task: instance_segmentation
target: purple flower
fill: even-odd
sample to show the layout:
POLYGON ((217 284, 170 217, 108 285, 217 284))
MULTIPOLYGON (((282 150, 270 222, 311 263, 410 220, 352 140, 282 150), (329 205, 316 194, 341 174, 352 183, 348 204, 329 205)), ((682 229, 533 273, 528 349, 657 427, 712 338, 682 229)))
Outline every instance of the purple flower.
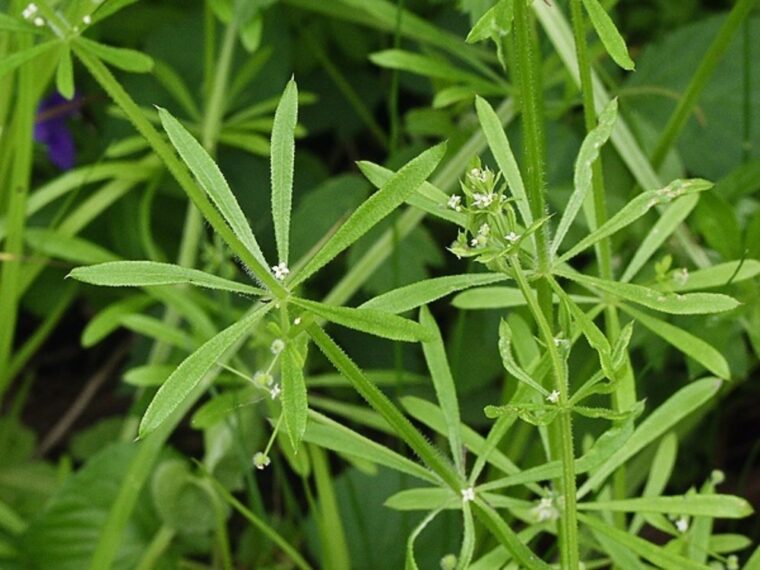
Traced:
POLYGON ((67 120, 70 116, 77 115, 82 101, 80 97, 75 96, 70 102, 57 92, 42 100, 38 108, 34 130, 34 139, 47 147, 48 157, 55 166, 62 170, 69 170, 75 165, 76 151, 72 135, 67 124, 67 120))

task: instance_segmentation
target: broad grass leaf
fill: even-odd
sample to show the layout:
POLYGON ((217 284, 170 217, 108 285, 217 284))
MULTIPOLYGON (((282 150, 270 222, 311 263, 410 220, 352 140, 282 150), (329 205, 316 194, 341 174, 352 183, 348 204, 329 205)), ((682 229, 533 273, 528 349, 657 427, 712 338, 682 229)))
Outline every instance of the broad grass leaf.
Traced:
POLYGON ((271 168, 272 212, 279 261, 287 264, 289 260, 289 241, 292 200, 295 153, 295 131, 297 123, 298 109, 298 90, 295 82, 292 78, 288 83, 283 93, 275 113, 271 139, 271 155, 270 162, 271 168))
POLYGON ((429 471, 417 463, 337 422, 317 412, 309 410, 309 420, 303 440, 342 454, 359 458, 387 467, 392 470, 407 474, 422 480, 433 483, 437 482, 437 478, 429 471))
POLYGON ((618 529, 604 521, 597 518, 579 513, 578 517, 580 521, 595 531, 613 540, 648 561, 662 568, 677 568, 681 570, 709 570, 708 566, 694 562, 669 550, 633 535, 623 530, 618 529))
POLYGON ((180 156, 194 175, 200 185, 219 210, 227 223, 248 250, 252 253, 262 266, 266 268, 267 264, 259 245, 236 199, 219 168, 199 142, 187 131, 183 125, 166 110, 159 108, 159 114, 163 127, 180 156))
POLYGON ((30 48, 4 56, 0 61, 0 78, 13 71, 22 65, 49 51, 60 44, 58 40, 51 40, 36 45, 30 48))
POLYGON ((379 310, 397 314, 425 305, 455 292, 472 287, 507 280, 507 276, 494 273, 487 273, 483 274, 471 274, 453 275, 429 279, 398 288, 373 298, 358 307, 379 310))
POLYGON ((644 306, 654 310, 671 314, 712 314, 732 310, 741 305, 737 300, 727 295, 711 293, 689 293, 681 294, 667 293, 651 288, 639 285, 611 281, 572 272, 557 271, 558 275, 565 277, 592 289, 597 289, 624 300, 644 306))
POLYGON ((331 322, 350 328, 388 339, 410 342, 429 340, 433 338, 432 332, 416 322, 386 312, 373 309, 340 307, 297 298, 291 298, 292 303, 305 309, 310 312, 331 322))
POLYGON ((195 269, 182 267, 177 265, 148 261, 115 261, 74 269, 68 275, 76 280, 95 285, 115 287, 144 287, 181 284, 192 285, 211 289, 235 292, 247 295, 261 295, 263 291, 254 287, 232 281, 195 269))
POLYGON ((427 150, 408 163, 395 174, 374 194, 356 209, 346 222, 339 228, 322 248, 313 256, 291 282, 293 287, 299 285, 350 246, 412 195, 434 171, 446 152, 446 144, 442 143, 427 150))
POLYGON ((464 473, 463 457, 464 449, 458 400, 455 385, 448 362, 445 345, 438 326, 428 308, 424 306, 420 311, 420 323, 426 330, 431 331, 433 338, 423 343, 422 347, 428 369, 430 372, 435 392, 447 426, 447 434, 454 462, 461 472, 464 473))
POLYGON ((636 66, 630 57, 625 42, 617 28, 598 0, 582 0, 585 6, 593 26, 607 51, 614 61, 622 68, 626 70, 633 70, 636 66))
POLYGON ((74 83, 73 66, 70 47, 66 44, 63 48, 56 70, 56 88, 61 95, 68 100, 73 99, 75 88, 74 83))
POLYGON ((699 363, 712 373, 725 380, 730 380, 730 368, 728 363, 721 353, 707 342, 685 330, 660 319, 651 316, 624 305, 622 309, 633 317, 638 322, 679 350, 699 363))
POLYGON ((713 377, 709 377, 694 382, 682 388, 667 400, 642 421, 624 447, 622 447, 593 472, 577 492, 580 499, 593 489, 597 489, 616 469, 648 445, 668 431, 680 421, 715 396, 722 384, 721 380, 713 377))
POLYGON ((617 118, 618 103, 616 99, 612 99, 599 116, 598 125, 588 133, 581 146, 575 163, 574 180, 574 190, 569 199, 553 237, 551 248, 552 256, 557 252, 568 231, 582 207, 592 185, 592 170, 594 162, 598 159, 602 147, 610 137, 617 118))
POLYGON ((685 280, 673 280, 672 287, 674 291, 681 292, 706 289, 720 287, 754 278, 760 274, 760 261, 753 259, 746 259, 722 263, 706 268, 690 272, 685 280))
POLYGON ((143 438, 156 429, 169 417, 202 381, 205 376, 216 364, 223 354, 246 334, 251 332, 253 325, 272 308, 268 305, 263 305, 207 341, 183 361, 160 388, 149 405, 140 423, 139 430, 139 436, 143 438))
POLYGON ((107 45, 82 37, 78 37, 75 41, 80 47, 98 58, 115 67, 129 72, 140 73, 147 73, 151 71, 153 67, 153 60, 148 56, 138 51, 125 48, 119 48, 107 45))
POLYGON ((303 369, 306 355, 301 353, 301 347, 305 352, 306 346, 299 347, 299 340, 290 340, 286 344, 281 356, 282 406, 282 411, 285 415, 285 423, 293 448, 298 450, 306 429, 308 413, 307 393, 303 369))
POLYGON ((509 187, 510 191, 515 198, 517 207, 522 217, 526 227, 533 223, 533 218, 530 208, 524 184, 517 162, 513 153, 500 119, 489 103, 481 97, 476 97, 475 105, 480 124, 492 153, 509 187))
POLYGON ((625 270, 620 280, 628 283, 640 270, 658 249, 672 234, 694 209, 699 201, 699 195, 695 194, 684 197, 669 205, 656 222, 648 231, 625 270))
POLYGON ((684 180, 678 179, 663 188, 644 192, 629 202, 604 224, 589 234, 559 258, 557 262, 565 262, 601 240, 610 236, 637 220, 654 207, 661 204, 666 204, 682 196, 705 191, 713 187, 712 183, 699 179, 690 179, 684 180))

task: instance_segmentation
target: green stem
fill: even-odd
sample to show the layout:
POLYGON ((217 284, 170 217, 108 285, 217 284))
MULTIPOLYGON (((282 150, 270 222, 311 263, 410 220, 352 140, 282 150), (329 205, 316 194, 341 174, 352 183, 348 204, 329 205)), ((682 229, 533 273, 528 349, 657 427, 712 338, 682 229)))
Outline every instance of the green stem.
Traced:
POLYGON ((558 417, 559 447, 562 470, 561 491, 564 503, 560 520, 560 548, 562 568, 575 569, 579 568, 579 559, 576 487, 571 410, 569 403, 569 389, 566 364, 559 353, 550 324, 532 290, 516 256, 512 256, 510 263, 515 280, 522 293, 535 320, 548 353, 555 382, 556 390, 560 393, 557 404, 560 410, 558 417))
POLYGON ((114 101, 148 142, 154 151, 162 160, 170 172, 216 232, 221 236, 234 252, 251 270, 260 281, 278 298, 285 298, 289 293, 242 243, 227 224, 221 215, 194 181, 189 171, 176 155, 173 149, 161 136, 144 116, 140 108, 123 88, 102 61, 73 43, 74 51, 95 79, 114 101))
POLYGON ((651 161, 654 168, 659 168, 687 122, 704 89, 707 85, 715 70, 729 46, 737 30, 749 15, 757 0, 738 0, 730 12, 715 38, 702 59, 688 86, 666 126, 652 155, 651 161))
MULTIPOLYGON (((544 187, 545 183, 545 142, 543 89, 540 76, 541 70, 540 53, 528 0, 514 0, 515 63, 523 123, 523 135, 524 167, 526 174, 526 188, 533 218, 538 219, 544 215, 545 209, 544 187)), ((538 267, 539 273, 548 273, 550 269, 549 241, 547 233, 548 229, 546 225, 535 233, 538 267)), ((553 306, 550 288, 544 280, 538 280, 536 287, 540 305, 549 322, 553 322, 553 306)))
POLYGON ((176 533, 174 529, 163 525, 156 534, 141 557, 136 570, 152 570, 171 543, 176 533))
MULTIPOLYGON (((18 85, 14 116, 15 129, 10 180, 6 188, 9 196, 6 219, 7 223, 7 232, 2 269, 0 273, 0 313, 2 320, 0 327, 0 397, 4 394, 11 378, 8 372, 15 333, 19 297, 18 290, 26 224, 26 202, 29 189, 31 176, 33 143, 32 138, 36 105, 35 91, 35 69, 28 64, 21 67, 18 73, 18 85)), ((19 51, 32 46, 32 38, 20 33, 19 51)))

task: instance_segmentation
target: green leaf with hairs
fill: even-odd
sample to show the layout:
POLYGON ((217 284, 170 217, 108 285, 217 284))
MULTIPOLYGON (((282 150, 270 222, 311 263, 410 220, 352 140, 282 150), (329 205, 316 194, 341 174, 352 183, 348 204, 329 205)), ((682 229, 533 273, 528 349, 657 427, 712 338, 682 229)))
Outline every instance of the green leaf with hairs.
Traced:
POLYGON ((636 67, 629 55, 627 47, 623 38, 612 20, 598 0, 582 0, 585 6, 593 26, 607 51, 614 61, 622 68, 626 70, 632 70, 636 67))
POLYGON ((283 93, 275 113, 271 139, 271 156, 270 160, 271 170, 272 212, 279 261, 287 264, 289 260, 289 240, 293 185, 295 150, 295 131, 297 123, 298 109, 298 90, 295 82, 292 78, 288 83, 283 93))
POLYGON ((302 354, 301 349, 306 350, 306 343, 295 340, 288 340, 281 355, 282 407, 282 412, 285 416, 285 424, 294 449, 298 450, 307 426, 308 409, 307 394, 303 368, 306 354, 302 354))
POLYGON ((151 71, 153 67, 153 60, 148 56, 138 51, 130 49, 110 46, 82 37, 78 37, 75 41, 79 46, 93 55, 116 68, 126 71, 136 73, 147 73, 151 71))

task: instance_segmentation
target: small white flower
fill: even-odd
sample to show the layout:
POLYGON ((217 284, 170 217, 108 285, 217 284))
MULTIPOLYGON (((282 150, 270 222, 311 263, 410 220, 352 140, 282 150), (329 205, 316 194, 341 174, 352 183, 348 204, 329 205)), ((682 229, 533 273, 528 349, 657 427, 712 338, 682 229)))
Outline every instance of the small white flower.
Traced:
POLYGON ((257 452, 253 458, 253 463, 257 470, 263 470, 270 465, 271 461, 269 457, 265 453, 261 452, 257 452))
POLYGON ((554 390, 545 398, 550 402, 555 404, 559 402, 560 393, 558 390, 554 390))
POLYGON ((271 343, 270 348, 271 352, 276 355, 281 353, 284 349, 285 347, 285 342, 281 339, 276 339, 271 343))
POLYGON ((494 193, 490 192, 488 193, 474 193, 473 196, 474 201, 474 205, 479 208, 484 209, 490 206, 493 202, 495 197, 494 193))
POLYGON ((28 20, 29 19, 37 13, 38 9, 38 7, 33 3, 29 3, 22 12, 22 14, 23 18, 28 20))
POLYGON ((90 15, 85 15, 82 20, 85 25, 89 25, 92 23, 92 19, 90 15))
POLYGON ((462 500, 465 502, 471 502, 475 500, 475 491, 473 487, 469 487, 461 490, 462 500))
POLYGON ((479 168, 472 168, 469 173, 470 177, 480 182, 486 182, 488 178, 488 174, 487 170, 483 170, 479 168))
POLYGON ((39 17, 35 17, 33 21, 34 25, 38 27, 43 27, 45 24, 45 20, 41 17, 37 16, 39 17))
POLYGON ((274 273, 276 279, 281 281, 285 279, 289 275, 290 271, 286 264, 284 262, 280 262, 279 264, 271 268, 274 273))
POLYGON ((514 243, 518 241, 520 237, 518 234, 513 231, 510 232, 504 236, 506 240, 510 242, 510 243, 514 243))
POLYGON ((271 388, 270 393, 271 399, 274 400, 278 398, 281 393, 281 389, 279 384, 276 384, 271 388))
POLYGON ((537 506, 532 509, 531 511, 538 522, 553 521, 559 519, 559 512, 554 503, 553 498, 549 497, 545 497, 540 500, 537 506))
POLYGON ((453 210, 459 212, 462 210, 461 205, 462 197, 456 194, 449 197, 447 204, 448 207, 453 210))
POLYGON ((253 377, 253 382, 257 385, 261 387, 266 387, 272 385, 274 379, 273 379, 272 375, 267 372, 261 371, 257 371, 253 377))
POLYGON ((689 272, 687 268, 682 268, 673 273, 673 280, 676 284, 680 286, 684 286, 688 282, 689 276, 689 272))
POLYGON ((683 534, 687 532, 689 527, 689 522, 687 516, 681 516, 675 521, 675 525, 678 531, 683 534))
POLYGON ((297 326, 298 325, 301 323, 301 317, 297 317, 293 320, 293 324, 297 326))
POLYGON ((480 227, 478 231, 478 235, 481 236, 488 236, 490 233, 490 228, 489 224, 485 223, 480 226, 480 227))

